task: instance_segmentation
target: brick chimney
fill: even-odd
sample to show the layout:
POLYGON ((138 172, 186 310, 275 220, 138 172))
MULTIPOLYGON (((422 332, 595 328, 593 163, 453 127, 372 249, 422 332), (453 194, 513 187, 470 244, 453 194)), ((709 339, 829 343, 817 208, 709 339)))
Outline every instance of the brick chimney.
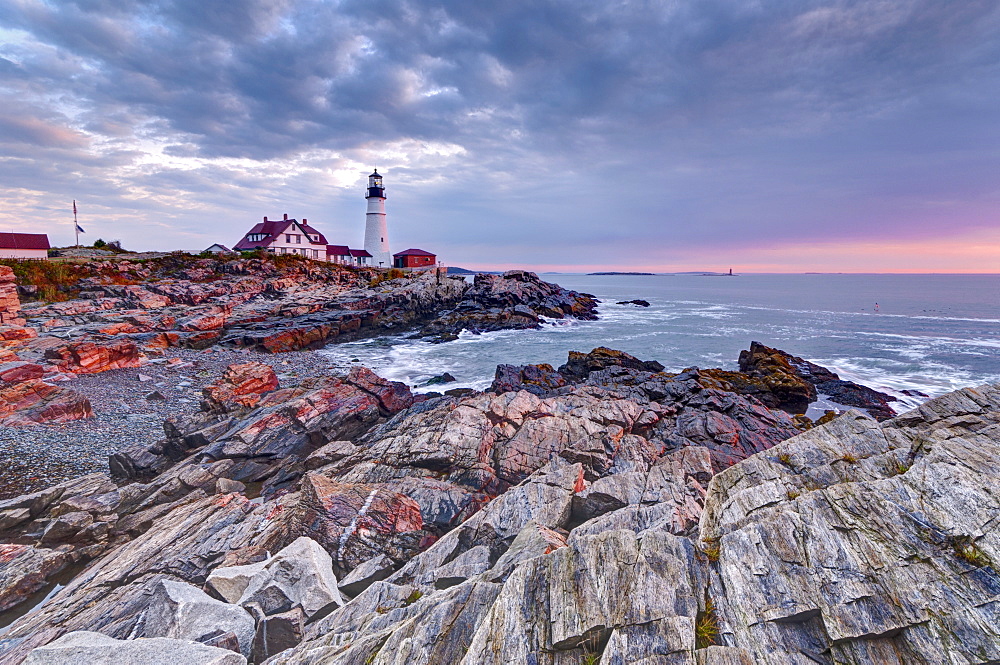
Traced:
POLYGON ((308 222, 309 221, 305 218, 303 218, 301 222, 303 224, 301 225, 306 225, 308 222))
POLYGON ((268 220, 267 216, 264 216, 263 219, 264 222, 268 222, 268 220))
POLYGON ((283 216, 283 218, 286 222, 288 219, 288 214, 286 213, 283 216))

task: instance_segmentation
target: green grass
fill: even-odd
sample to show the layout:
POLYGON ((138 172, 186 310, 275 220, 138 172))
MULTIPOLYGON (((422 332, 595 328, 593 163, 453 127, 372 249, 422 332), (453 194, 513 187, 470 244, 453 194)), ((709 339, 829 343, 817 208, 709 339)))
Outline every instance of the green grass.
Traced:
POLYGON ((702 542, 702 551, 711 562, 718 562, 721 552, 721 547, 718 539, 712 538, 710 539, 704 539, 702 542))
POLYGON ((700 613, 696 621, 695 631, 696 643, 696 648, 700 649, 717 644, 719 630, 718 619, 715 612, 714 603, 709 599, 706 603, 705 611, 700 613))
POLYGON ((990 559, 973 543, 971 538, 967 536, 951 537, 951 543, 953 551, 956 557, 968 564, 975 567, 986 567, 991 565, 990 559))

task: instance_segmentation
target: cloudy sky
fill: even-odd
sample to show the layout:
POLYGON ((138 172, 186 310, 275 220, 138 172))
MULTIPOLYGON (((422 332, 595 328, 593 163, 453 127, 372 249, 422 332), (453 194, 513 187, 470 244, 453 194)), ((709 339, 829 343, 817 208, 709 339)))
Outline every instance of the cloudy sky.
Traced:
POLYGON ((363 244, 365 175, 376 165, 385 178, 392 250, 417 247, 437 252, 450 265, 486 268, 528 266, 542 270, 687 269, 1000 272, 1000 4, 995 0, 625 0, 506 0, 497 3, 460 0, 2 0, 0 15, 0 230, 46 231, 55 245, 72 243, 71 201, 77 198, 85 240, 118 239, 132 249, 198 249, 215 242, 234 244, 261 216, 309 218, 334 243, 363 244))

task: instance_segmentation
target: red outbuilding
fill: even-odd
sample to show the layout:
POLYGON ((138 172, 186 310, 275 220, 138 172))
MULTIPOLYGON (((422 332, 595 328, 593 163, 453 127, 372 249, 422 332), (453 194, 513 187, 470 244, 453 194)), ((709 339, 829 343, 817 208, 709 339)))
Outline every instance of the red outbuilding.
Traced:
POLYGON ((436 264, 436 255, 420 249, 411 248, 394 254, 393 266, 397 268, 422 268, 431 267, 436 264))
POLYGON ((39 234, 3 232, 0 235, 0 258, 27 259, 47 259, 50 246, 47 234, 39 234))

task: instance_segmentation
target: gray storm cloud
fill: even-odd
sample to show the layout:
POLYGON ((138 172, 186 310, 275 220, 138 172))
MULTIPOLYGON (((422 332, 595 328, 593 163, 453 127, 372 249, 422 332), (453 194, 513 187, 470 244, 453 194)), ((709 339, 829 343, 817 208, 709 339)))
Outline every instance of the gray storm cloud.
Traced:
POLYGON ((14 0, 0 6, 0 85, 6 109, 0 116, 0 178, 11 223, 33 214, 56 220, 59 201, 80 198, 108 220, 108 233, 131 244, 161 248, 233 241, 260 215, 286 212, 322 221, 346 242, 357 242, 363 216, 357 188, 329 174, 377 161, 386 173, 394 235, 470 263, 493 261, 499 252, 511 263, 620 265, 663 260, 665 248, 692 252, 793 240, 834 241, 852 234, 860 238, 931 237, 999 226, 996 214, 1000 137, 995 101, 1000 98, 1000 6, 991 0, 944 3, 928 0, 750 2, 719 0, 608 3, 548 0, 502 3, 353 1, 232 2, 217 0, 143 2, 14 0))

